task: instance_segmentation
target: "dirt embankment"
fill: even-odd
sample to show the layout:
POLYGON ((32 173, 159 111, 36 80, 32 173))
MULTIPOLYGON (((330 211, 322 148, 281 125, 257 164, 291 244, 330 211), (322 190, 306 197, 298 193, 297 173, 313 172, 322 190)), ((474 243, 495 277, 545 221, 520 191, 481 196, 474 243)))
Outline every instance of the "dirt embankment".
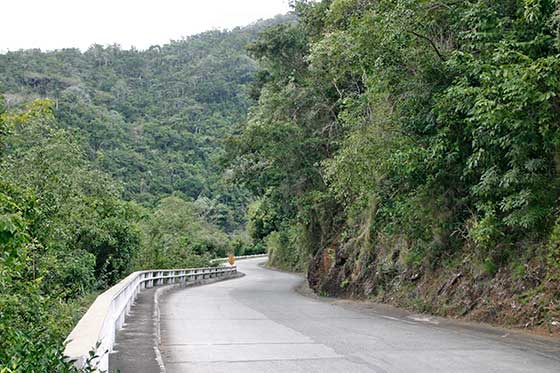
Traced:
POLYGON ((559 276, 550 276, 545 260, 536 257, 514 265, 505 265, 500 268, 489 268, 465 253, 457 253, 455 260, 442 261, 436 266, 406 264, 406 250, 397 243, 389 249, 362 247, 351 241, 343 244, 336 244, 319 252, 309 266, 308 279, 310 286, 317 294, 370 300, 402 307, 413 311, 528 330, 541 334, 560 335, 560 285, 559 276))

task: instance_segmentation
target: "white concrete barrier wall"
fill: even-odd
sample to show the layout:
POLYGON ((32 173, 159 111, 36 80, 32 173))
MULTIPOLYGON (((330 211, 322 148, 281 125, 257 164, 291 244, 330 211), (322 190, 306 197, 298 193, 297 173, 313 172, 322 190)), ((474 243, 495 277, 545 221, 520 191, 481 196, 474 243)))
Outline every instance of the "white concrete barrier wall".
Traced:
POLYGON ((91 351, 95 352, 96 357, 90 361, 90 365, 102 370, 108 370, 109 353, 113 347, 117 330, 121 328, 138 292, 145 288, 169 284, 194 282, 205 279, 221 277, 231 277, 237 273, 236 266, 230 267, 219 267, 167 270, 155 270, 134 272, 118 283, 97 297, 94 302, 67 338, 67 344, 65 350, 65 355, 75 361, 75 365, 80 368, 86 367, 91 351))

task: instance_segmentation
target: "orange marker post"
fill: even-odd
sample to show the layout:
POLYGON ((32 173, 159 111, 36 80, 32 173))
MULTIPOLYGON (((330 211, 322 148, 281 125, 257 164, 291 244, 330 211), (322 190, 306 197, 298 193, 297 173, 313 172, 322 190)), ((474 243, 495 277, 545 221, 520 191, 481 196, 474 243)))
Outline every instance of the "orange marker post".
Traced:
POLYGON ((230 255, 228 259, 229 264, 232 266, 234 265, 235 261, 235 257, 234 255, 230 255))

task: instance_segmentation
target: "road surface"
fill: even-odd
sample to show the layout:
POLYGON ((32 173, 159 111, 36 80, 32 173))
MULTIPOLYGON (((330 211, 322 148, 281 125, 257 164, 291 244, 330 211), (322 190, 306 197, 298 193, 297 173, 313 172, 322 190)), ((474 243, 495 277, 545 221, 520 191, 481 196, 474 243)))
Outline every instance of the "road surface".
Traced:
POLYGON ((237 262, 239 270, 245 273, 246 277, 203 286, 172 291, 160 300, 161 342, 159 348, 167 373, 192 372, 234 373, 239 372, 322 372, 431 372, 529 372, 533 373, 560 372, 560 341, 527 337, 497 329, 469 328, 427 317, 399 316, 389 312, 381 312, 355 305, 340 305, 335 302, 300 295, 294 290, 304 281, 300 276, 266 269, 258 265, 263 259, 237 262))

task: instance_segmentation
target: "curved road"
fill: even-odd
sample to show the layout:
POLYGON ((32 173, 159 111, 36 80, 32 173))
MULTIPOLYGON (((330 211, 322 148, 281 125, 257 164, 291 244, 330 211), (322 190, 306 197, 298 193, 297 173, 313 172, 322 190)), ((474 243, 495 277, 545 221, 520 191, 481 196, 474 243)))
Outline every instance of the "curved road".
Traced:
POLYGON ((298 294, 295 290, 304 280, 299 276, 265 269, 259 266, 263 259, 238 261, 238 268, 247 275, 238 279, 170 292, 160 301, 161 333, 161 353, 167 373, 184 372, 353 372, 508 372, 560 372, 560 341, 506 334, 503 330, 490 328, 468 328, 433 318, 406 316, 396 317, 387 311, 383 312, 352 302, 341 306, 331 302, 298 294))

